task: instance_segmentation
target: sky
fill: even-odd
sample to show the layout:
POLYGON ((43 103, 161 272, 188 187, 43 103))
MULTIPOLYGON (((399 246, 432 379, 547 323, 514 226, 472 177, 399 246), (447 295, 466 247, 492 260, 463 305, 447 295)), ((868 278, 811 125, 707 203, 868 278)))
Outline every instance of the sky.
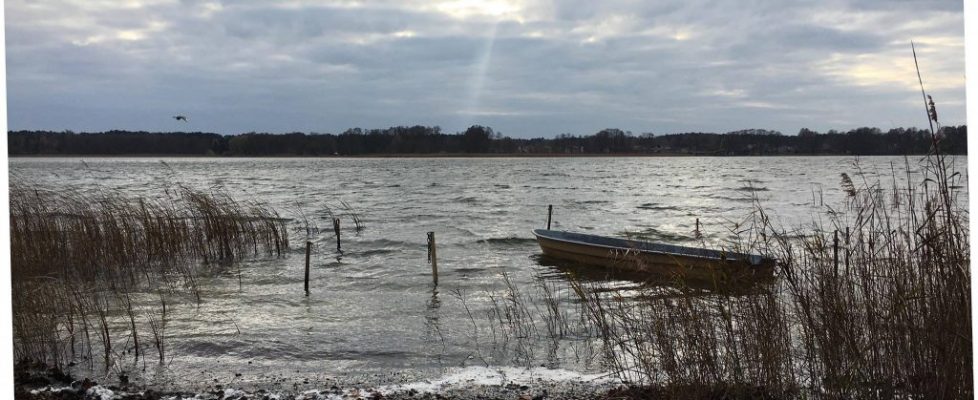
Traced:
POLYGON ((252 1, 172 0, 5 0, 8 129, 95 131, 115 129, 157 131, 200 131, 233 134, 248 132, 341 132, 351 127, 378 128, 401 125, 438 125, 445 132, 461 131, 473 124, 486 125, 509 137, 552 137, 563 132, 582 136, 609 127, 639 133, 722 132, 754 128, 796 134, 801 128, 846 130, 864 126, 889 128, 927 125, 910 42, 915 43, 924 86, 936 103, 941 124, 965 125, 964 13, 962 1, 837 0, 811 1, 755 0, 716 2, 696 0, 631 1, 549 0, 252 1))

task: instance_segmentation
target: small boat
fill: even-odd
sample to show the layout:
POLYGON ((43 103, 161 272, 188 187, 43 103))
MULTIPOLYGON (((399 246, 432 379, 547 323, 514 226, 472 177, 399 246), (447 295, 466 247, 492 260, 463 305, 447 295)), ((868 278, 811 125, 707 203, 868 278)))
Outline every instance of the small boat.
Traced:
POLYGON ((537 229, 533 232, 545 256, 554 259, 632 272, 639 272, 653 274, 663 277, 693 280, 724 281, 746 279, 768 279, 772 277, 776 260, 762 256, 725 251, 681 246, 553 230, 537 229))

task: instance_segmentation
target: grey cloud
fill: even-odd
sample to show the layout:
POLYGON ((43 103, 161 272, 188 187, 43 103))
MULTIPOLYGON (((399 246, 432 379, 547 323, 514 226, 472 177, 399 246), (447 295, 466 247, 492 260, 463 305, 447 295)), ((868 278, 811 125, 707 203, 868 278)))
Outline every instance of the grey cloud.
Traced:
POLYGON ((847 32, 832 28, 808 25, 789 25, 775 30, 762 32, 763 38, 754 36, 757 39, 766 41, 768 45, 776 45, 783 49, 825 50, 840 51, 870 51, 878 49, 887 44, 888 40, 871 32, 861 31, 847 32))
POLYGON ((11 129, 141 129, 152 130, 195 129, 229 133, 252 131, 340 131, 351 126, 380 127, 396 124, 431 124, 455 132, 470 123, 487 124, 504 133, 519 136, 548 136, 564 132, 584 134, 606 127, 662 133, 691 130, 724 131, 753 127, 795 132, 800 128, 845 129, 861 125, 908 126, 926 122, 906 98, 920 95, 901 86, 898 66, 906 60, 903 42, 917 38, 926 57, 924 73, 948 123, 964 123, 963 54, 951 39, 964 37, 961 3, 943 2, 795 2, 761 1, 749 5, 700 1, 680 2, 562 2, 531 6, 536 10, 523 21, 487 16, 453 16, 401 2, 379 2, 356 8, 345 4, 271 6, 261 2, 229 2, 209 10, 203 2, 163 3, 137 8, 87 6, 83 3, 42 8, 22 0, 6 2, 9 124, 11 129), (193 126, 174 125, 168 117, 174 113, 190 114, 193 126), (489 39, 492 43, 486 66, 480 66, 489 39), (882 79, 865 79, 876 67, 882 79))

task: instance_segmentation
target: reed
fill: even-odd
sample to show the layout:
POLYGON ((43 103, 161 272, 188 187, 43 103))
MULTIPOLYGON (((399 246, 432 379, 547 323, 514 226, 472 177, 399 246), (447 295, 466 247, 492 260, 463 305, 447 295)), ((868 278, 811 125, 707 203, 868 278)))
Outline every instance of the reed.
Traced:
POLYGON ((11 253, 15 356, 63 367, 81 358, 92 362, 97 353, 107 369, 114 354, 131 353, 137 359, 145 356, 140 329, 148 319, 153 343, 161 360, 165 357, 166 296, 176 293, 189 293, 198 299, 197 282, 201 276, 245 258, 260 255, 280 256, 290 246, 284 220, 263 204, 235 201, 224 193, 199 191, 184 187, 166 191, 156 198, 133 198, 102 188, 38 188, 14 181, 10 187, 11 253), (136 307, 136 297, 158 295, 160 308, 136 307), (116 349, 121 341, 124 349, 116 349))
POLYGON ((357 212, 345 201, 341 200, 341 204, 343 208, 350 216, 354 223, 355 231, 359 235, 365 227, 361 215, 357 212))
POLYGON ((949 169, 943 155, 933 154, 920 164, 920 180, 887 196, 879 182, 862 180, 855 191, 849 191, 843 209, 830 215, 829 228, 802 240, 804 251, 793 251, 791 242, 775 236, 773 249, 785 257, 796 255, 783 265, 787 294, 791 300, 791 310, 800 320, 799 351, 808 358, 806 375, 829 391, 845 397, 862 397, 883 391, 944 398, 970 396, 973 391, 971 345, 970 280, 967 221, 967 211, 959 205, 957 189, 960 175, 949 169), (829 231, 852 231, 840 250, 848 262, 842 270, 833 258, 828 238, 829 231))
POLYGON ((824 208, 812 226, 791 232, 773 222, 759 204, 751 218, 738 228, 741 249, 772 255, 780 261, 777 281, 752 293, 704 293, 674 282, 680 293, 663 296, 651 288, 628 296, 577 280, 570 281, 602 343, 604 357, 621 378, 635 385, 629 396, 654 395, 674 398, 755 397, 878 398, 882 397, 969 398, 973 395, 971 330, 968 213, 959 200, 961 174, 952 170, 942 154, 933 153, 915 166, 906 161, 907 186, 900 187, 894 175, 888 188, 854 164, 854 174, 842 174, 840 188, 845 195, 844 204, 824 208))

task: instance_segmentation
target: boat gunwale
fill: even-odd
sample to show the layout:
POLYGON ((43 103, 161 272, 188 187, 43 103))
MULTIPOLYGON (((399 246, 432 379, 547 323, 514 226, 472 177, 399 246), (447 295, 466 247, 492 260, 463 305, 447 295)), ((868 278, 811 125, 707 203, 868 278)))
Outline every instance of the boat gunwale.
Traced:
POLYGON ((663 245, 677 248, 720 253, 722 256, 713 256, 675 252, 639 248, 635 247, 617 246, 583 241, 571 239, 564 237, 556 237, 549 235, 538 233, 539 232, 551 232, 587 236, 625 242, 630 240, 612 237, 562 231, 542 229, 533 229, 532 232, 539 242, 540 237, 548 240, 585 246, 627 251, 637 251, 641 253, 663 255, 677 257, 697 258, 698 259, 716 261, 735 261, 742 260, 754 267, 758 267, 763 266, 765 261, 773 259, 759 255, 734 252, 728 252, 721 250, 706 249, 683 246, 663 244, 645 241, 632 241, 638 243, 644 243, 654 245, 663 245))

